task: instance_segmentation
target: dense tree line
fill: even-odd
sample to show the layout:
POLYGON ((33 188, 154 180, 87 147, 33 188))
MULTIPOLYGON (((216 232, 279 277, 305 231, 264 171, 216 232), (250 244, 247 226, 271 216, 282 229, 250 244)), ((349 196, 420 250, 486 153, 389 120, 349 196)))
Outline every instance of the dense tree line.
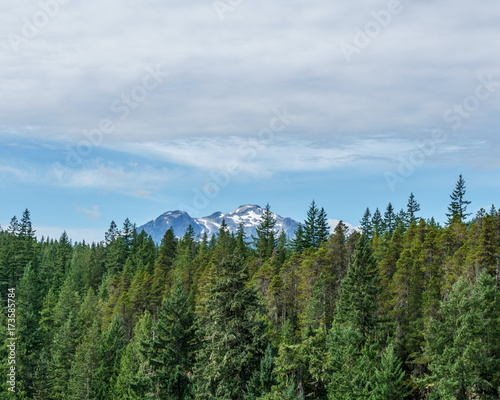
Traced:
MULTIPOLYGON (((190 228, 180 238, 169 228, 159 246, 127 219, 120 230, 113 221, 102 243, 72 243, 65 233, 57 240, 35 237, 28 210, 0 233, 1 357, 7 360, 6 291, 15 286, 17 299, 17 399, 239 399, 243 400, 340 399, 499 399, 500 391, 500 213, 493 207, 468 220, 465 183, 460 175, 448 209, 446 226, 419 217, 420 206, 412 193, 405 208, 397 213, 390 202, 385 211, 366 209, 361 222, 362 232, 350 231, 341 221, 330 235, 325 211, 313 202, 292 240, 275 230, 275 221, 268 204, 255 237, 247 238, 242 227, 232 234, 223 222, 217 235, 196 237, 190 228)), ((4 382, 0 398, 11 398, 4 382)), ((6 377, 7 365, 3 362, 1 374, 6 377)))

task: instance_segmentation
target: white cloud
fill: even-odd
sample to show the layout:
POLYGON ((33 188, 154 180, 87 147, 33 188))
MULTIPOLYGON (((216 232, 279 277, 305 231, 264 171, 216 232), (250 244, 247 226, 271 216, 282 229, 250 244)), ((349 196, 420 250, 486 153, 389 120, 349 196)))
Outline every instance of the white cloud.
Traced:
POLYGON ((101 214, 97 205, 96 205, 91 209, 90 209, 83 207, 77 207, 76 210, 78 214, 79 214, 83 213, 87 215, 92 219, 97 220, 100 218, 101 214))
MULTIPOLYGON (((196 168, 207 171, 224 170, 235 163, 240 171, 258 176, 269 176, 277 172, 321 171, 360 166, 370 163, 372 169, 382 170, 392 163, 399 162, 399 157, 418 148, 419 141, 398 138, 391 135, 380 135, 374 139, 363 138, 353 139, 334 146, 326 141, 314 141, 296 138, 285 134, 279 134, 271 141, 259 140, 256 135, 249 137, 237 137, 193 138, 189 140, 173 140, 165 142, 125 143, 113 146, 115 150, 160 161, 196 168)), ((437 146, 429 162, 452 156, 464 150, 464 146, 457 146, 444 143, 437 146)), ((431 134, 422 134, 422 140, 431 138, 431 134)))
MULTIPOLYGON (((31 162, 20 160, 6 160, 7 165, 0 165, 0 184, 6 186, 19 183, 24 184, 70 188, 94 189, 104 192, 113 192, 140 197, 151 197, 153 192, 162 190, 169 181, 179 178, 179 172, 162 167, 121 165, 113 162, 107 162, 97 159, 90 159, 77 168, 71 168, 58 162, 47 163, 36 159, 31 162)), ((78 206, 77 212, 86 214, 93 218, 98 218, 100 214, 98 208, 88 210, 78 206)))
MULTIPOLYGON (((387 7, 387 0, 335 3, 292 0, 252 0, 237 6, 221 23, 210 1, 170 2, 128 0, 111 0, 106 3, 90 0, 85 2, 70 2, 15 54, 8 40, 0 43, 2 96, 0 100, 0 115, 6 132, 45 138, 61 138, 75 143, 83 139, 82 130, 95 128, 105 116, 113 119, 117 129, 105 136, 105 143, 177 140, 181 139, 246 136, 258 131, 267 120, 272 107, 285 104, 295 116, 293 132, 305 140, 325 142, 336 154, 325 154, 316 160, 323 166, 343 159, 343 145, 355 136, 369 138, 378 133, 393 132, 409 141, 419 139, 422 131, 443 125, 442 112, 473 93, 479 74, 492 73, 500 81, 500 43, 490 40, 499 34, 500 3, 494 0, 483 0, 479 3, 460 1, 404 2, 404 12, 394 16, 391 24, 348 64, 338 46, 343 42, 352 42, 356 27, 362 27, 373 18, 371 13, 387 7), (157 65, 171 74, 122 120, 110 105, 142 82, 146 66, 157 65)), ((486 141, 495 140, 500 93, 495 93, 461 129, 465 135, 486 141)), ((24 16, 30 20, 39 9, 39 4, 5 0, 0 6, 0 35, 6 40, 10 32, 21 33, 24 16)), ((485 145, 478 149, 482 157, 470 158, 471 163, 496 159, 492 146, 485 145)), ((297 167, 311 163, 303 160, 293 160, 297 167)), ((196 164, 191 153, 183 155, 196 164)))

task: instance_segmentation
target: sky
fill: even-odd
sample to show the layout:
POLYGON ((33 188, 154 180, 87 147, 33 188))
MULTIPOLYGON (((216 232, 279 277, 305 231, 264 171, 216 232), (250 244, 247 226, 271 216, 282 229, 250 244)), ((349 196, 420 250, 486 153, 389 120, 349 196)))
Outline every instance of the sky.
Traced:
POLYGON ((348 2, 312 0, 190 0, 109 0, 105 1, 45 0, 34 2, 3 0, 0 6, 0 224, 5 230, 14 214, 19 218, 27 207, 38 234, 58 238, 64 230, 75 240, 100 241, 113 219, 120 226, 127 217, 139 226, 167 211, 181 209, 198 218, 217 211, 228 212, 244 204, 270 205, 273 212, 302 221, 313 198, 331 217, 357 225, 367 207, 384 209, 390 201, 399 211, 413 192, 421 207, 420 216, 445 221, 449 197, 461 173, 466 181, 470 213, 500 203, 499 112, 500 96, 500 3, 495 0, 464 1, 460 0, 360 0, 348 2))

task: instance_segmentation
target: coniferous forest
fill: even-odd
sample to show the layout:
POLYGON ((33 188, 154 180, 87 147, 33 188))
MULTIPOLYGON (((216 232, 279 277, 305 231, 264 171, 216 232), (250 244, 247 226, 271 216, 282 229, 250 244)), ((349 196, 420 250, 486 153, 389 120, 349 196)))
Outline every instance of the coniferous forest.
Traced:
POLYGON ((443 211, 448 207, 445 224, 421 215, 419 204, 413 193, 400 212, 389 203, 386 209, 366 210, 361 221, 361 234, 340 222, 330 234, 326 212, 313 202, 293 239, 275 231, 273 213, 268 205, 254 237, 245 237, 243 227, 231 234, 223 222, 218 235, 195 237, 192 229, 179 233, 169 228, 159 246, 144 231, 140 233, 128 219, 119 227, 113 221, 102 243, 73 242, 64 232, 60 238, 36 238, 28 209, 0 232, 0 264, 2 389, 0 399, 239 399, 243 400, 340 399, 500 399, 500 213, 493 207, 471 216, 464 181, 461 176, 449 199, 443 199, 443 211), (11 288, 15 288, 16 379, 15 394, 8 390, 8 299, 11 288))

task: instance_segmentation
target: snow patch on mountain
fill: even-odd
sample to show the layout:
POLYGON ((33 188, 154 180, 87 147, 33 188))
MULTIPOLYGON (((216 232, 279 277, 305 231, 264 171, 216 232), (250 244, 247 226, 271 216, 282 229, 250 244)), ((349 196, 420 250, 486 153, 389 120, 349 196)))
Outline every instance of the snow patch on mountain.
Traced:
MULTIPOLYGON (((205 232, 210 238, 212 234, 217 234, 224 219, 230 232, 236 232, 240 224, 243 224, 243 229, 248 239, 257 235, 256 229, 261 222, 265 210, 257 205, 247 205, 243 205, 232 211, 225 214, 221 212, 216 212, 208 216, 201 218, 192 218, 188 213, 179 210, 166 212, 157 218, 139 227, 139 231, 145 230, 147 234, 151 235, 156 243, 160 243, 166 231, 172 226, 174 233, 177 237, 182 237, 190 225, 191 225, 196 235, 202 236, 205 232)), ((298 222, 290 218, 286 218, 274 213, 273 213, 276 223, 275 230, 278 235, 283 230, 288 238, 293 238, 298 224, 298 222)), ((329 219, 328 223, 332 233, 339 222, 340 221, 335 219, 329 219)), ((360 231, 360 228, 344 222, 349 229, 349 233, 355 231, 360 231)))
MULTIPOLYGON (((139 231, 144 230, 151 235, 156 243, 160 243, 166 231, 172 226, 174 233, 177 237, 182 237, 190 224, 196 235, 202 235, 206 232, 209 237, 213 234, 218 233, 224 219, 230 232, 236 232, 240 224, 243 224, 243 228, 247 237, 256 236, 256 229, 261 222, 264 211, 259 205, 242 205, 235 210, 224 214, 221 212, 216 212, 211 215, 201 218, 193 218, 185 212, 180 210, 167 212, 155 219, 139 227, 139 231)), ((293 236, 298 223, 290 218, 284 218, 277 214, 272 213, 276 220, 276 224, 275 229, 277 233, 284 231, 288 237, 293 236)))

